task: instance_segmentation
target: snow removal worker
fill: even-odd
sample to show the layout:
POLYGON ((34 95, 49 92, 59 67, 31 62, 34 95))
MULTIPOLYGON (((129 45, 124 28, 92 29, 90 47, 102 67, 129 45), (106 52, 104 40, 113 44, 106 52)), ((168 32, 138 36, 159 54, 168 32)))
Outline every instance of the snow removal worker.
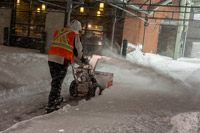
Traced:
POLYGON ((51 89, 48 100, 48 103, 45 109, 47 114, 48 113, 49 113, 59 109, 60 108, 60 104, 63 102, 63 98, 60 96, 62 84, 65 77, 67 73, 68 66, 73 62, 74 58, 74 57, 83 62, 86 60, 83 57, 83 55, 82 44, 80 40, 80 36, 79 31, 82 31, 82 27, 80 22, 77 20, 73 20, 70 24, 70 25, 60 30, 57 30, 54 34, 54 38, 53 43, 50 48, 48 55, 48 63, 52 79, 51 84, 51 89))

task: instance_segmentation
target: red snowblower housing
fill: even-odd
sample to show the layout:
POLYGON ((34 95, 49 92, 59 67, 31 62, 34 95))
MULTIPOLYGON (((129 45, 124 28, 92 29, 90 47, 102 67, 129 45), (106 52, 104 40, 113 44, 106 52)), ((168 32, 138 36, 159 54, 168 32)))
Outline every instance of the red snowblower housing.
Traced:
POLYGON ((97 80, 102 89, 108 88, 112 86, 113 84, 113 73, 103 72, 95 71, 96 69, 97 64, 100 59, 102 59, 102 56, 98 55, 92 55, 92 57, 89 62, 89 63, 92 67, 93 69, 93 73, 94 71, 97 80))

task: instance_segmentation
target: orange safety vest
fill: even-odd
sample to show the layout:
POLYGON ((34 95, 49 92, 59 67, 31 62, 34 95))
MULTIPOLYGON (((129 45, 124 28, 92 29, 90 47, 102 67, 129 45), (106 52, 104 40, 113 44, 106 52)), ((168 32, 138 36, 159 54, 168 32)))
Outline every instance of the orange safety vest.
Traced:
POLYGON ((72 63, 73 59, 74 40, 76 35, 79 35, 79 33, 72 31, 69 30, 69 27, 65 27, 65 28, 61 30, 57 30, 54 34, 54 38, 53 45, 51 45, 50 49, 48 54, 51 55, 56 55, 61 56, 68 60, 72 63))

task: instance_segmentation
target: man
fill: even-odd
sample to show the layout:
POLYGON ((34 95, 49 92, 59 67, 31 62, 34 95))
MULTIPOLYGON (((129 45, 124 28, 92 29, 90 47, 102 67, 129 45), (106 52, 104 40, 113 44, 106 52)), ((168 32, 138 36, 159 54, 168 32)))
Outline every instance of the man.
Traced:
POLYGON ((78 59, 82 61, 84 61, 82 50, 82 44, 80 40, 80 36, 79 31, 83 30, 82 29, 81 23, 77 20, 73 20, 70 24, 70 25, 61 30, 57 30, 54 34, 54 38, 52 46, 50 48, 48 55, 48 62, 52 79, 51 86, 51 90, 49 95, 48 104, 46 108, 46 113, 49 113, 59 109, 60 105, 63 100, 63 99, 60 95, 61 91, 61 87, 64 79, 67 73, 68 66, 73 62, 74 58, 74 56, 78 59))

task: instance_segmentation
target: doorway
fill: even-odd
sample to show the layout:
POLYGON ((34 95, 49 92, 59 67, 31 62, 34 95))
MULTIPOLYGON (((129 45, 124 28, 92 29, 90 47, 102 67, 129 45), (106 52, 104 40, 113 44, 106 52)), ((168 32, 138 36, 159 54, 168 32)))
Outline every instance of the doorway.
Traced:
POLYGON ((177 30, 177 26, 166 25, 162 25, 161 27, 160 25, 159 39, 158 41, 157 54, 165 56, 172 57, 172 58, 174 57, 175 47, 176 42, 177 30))

